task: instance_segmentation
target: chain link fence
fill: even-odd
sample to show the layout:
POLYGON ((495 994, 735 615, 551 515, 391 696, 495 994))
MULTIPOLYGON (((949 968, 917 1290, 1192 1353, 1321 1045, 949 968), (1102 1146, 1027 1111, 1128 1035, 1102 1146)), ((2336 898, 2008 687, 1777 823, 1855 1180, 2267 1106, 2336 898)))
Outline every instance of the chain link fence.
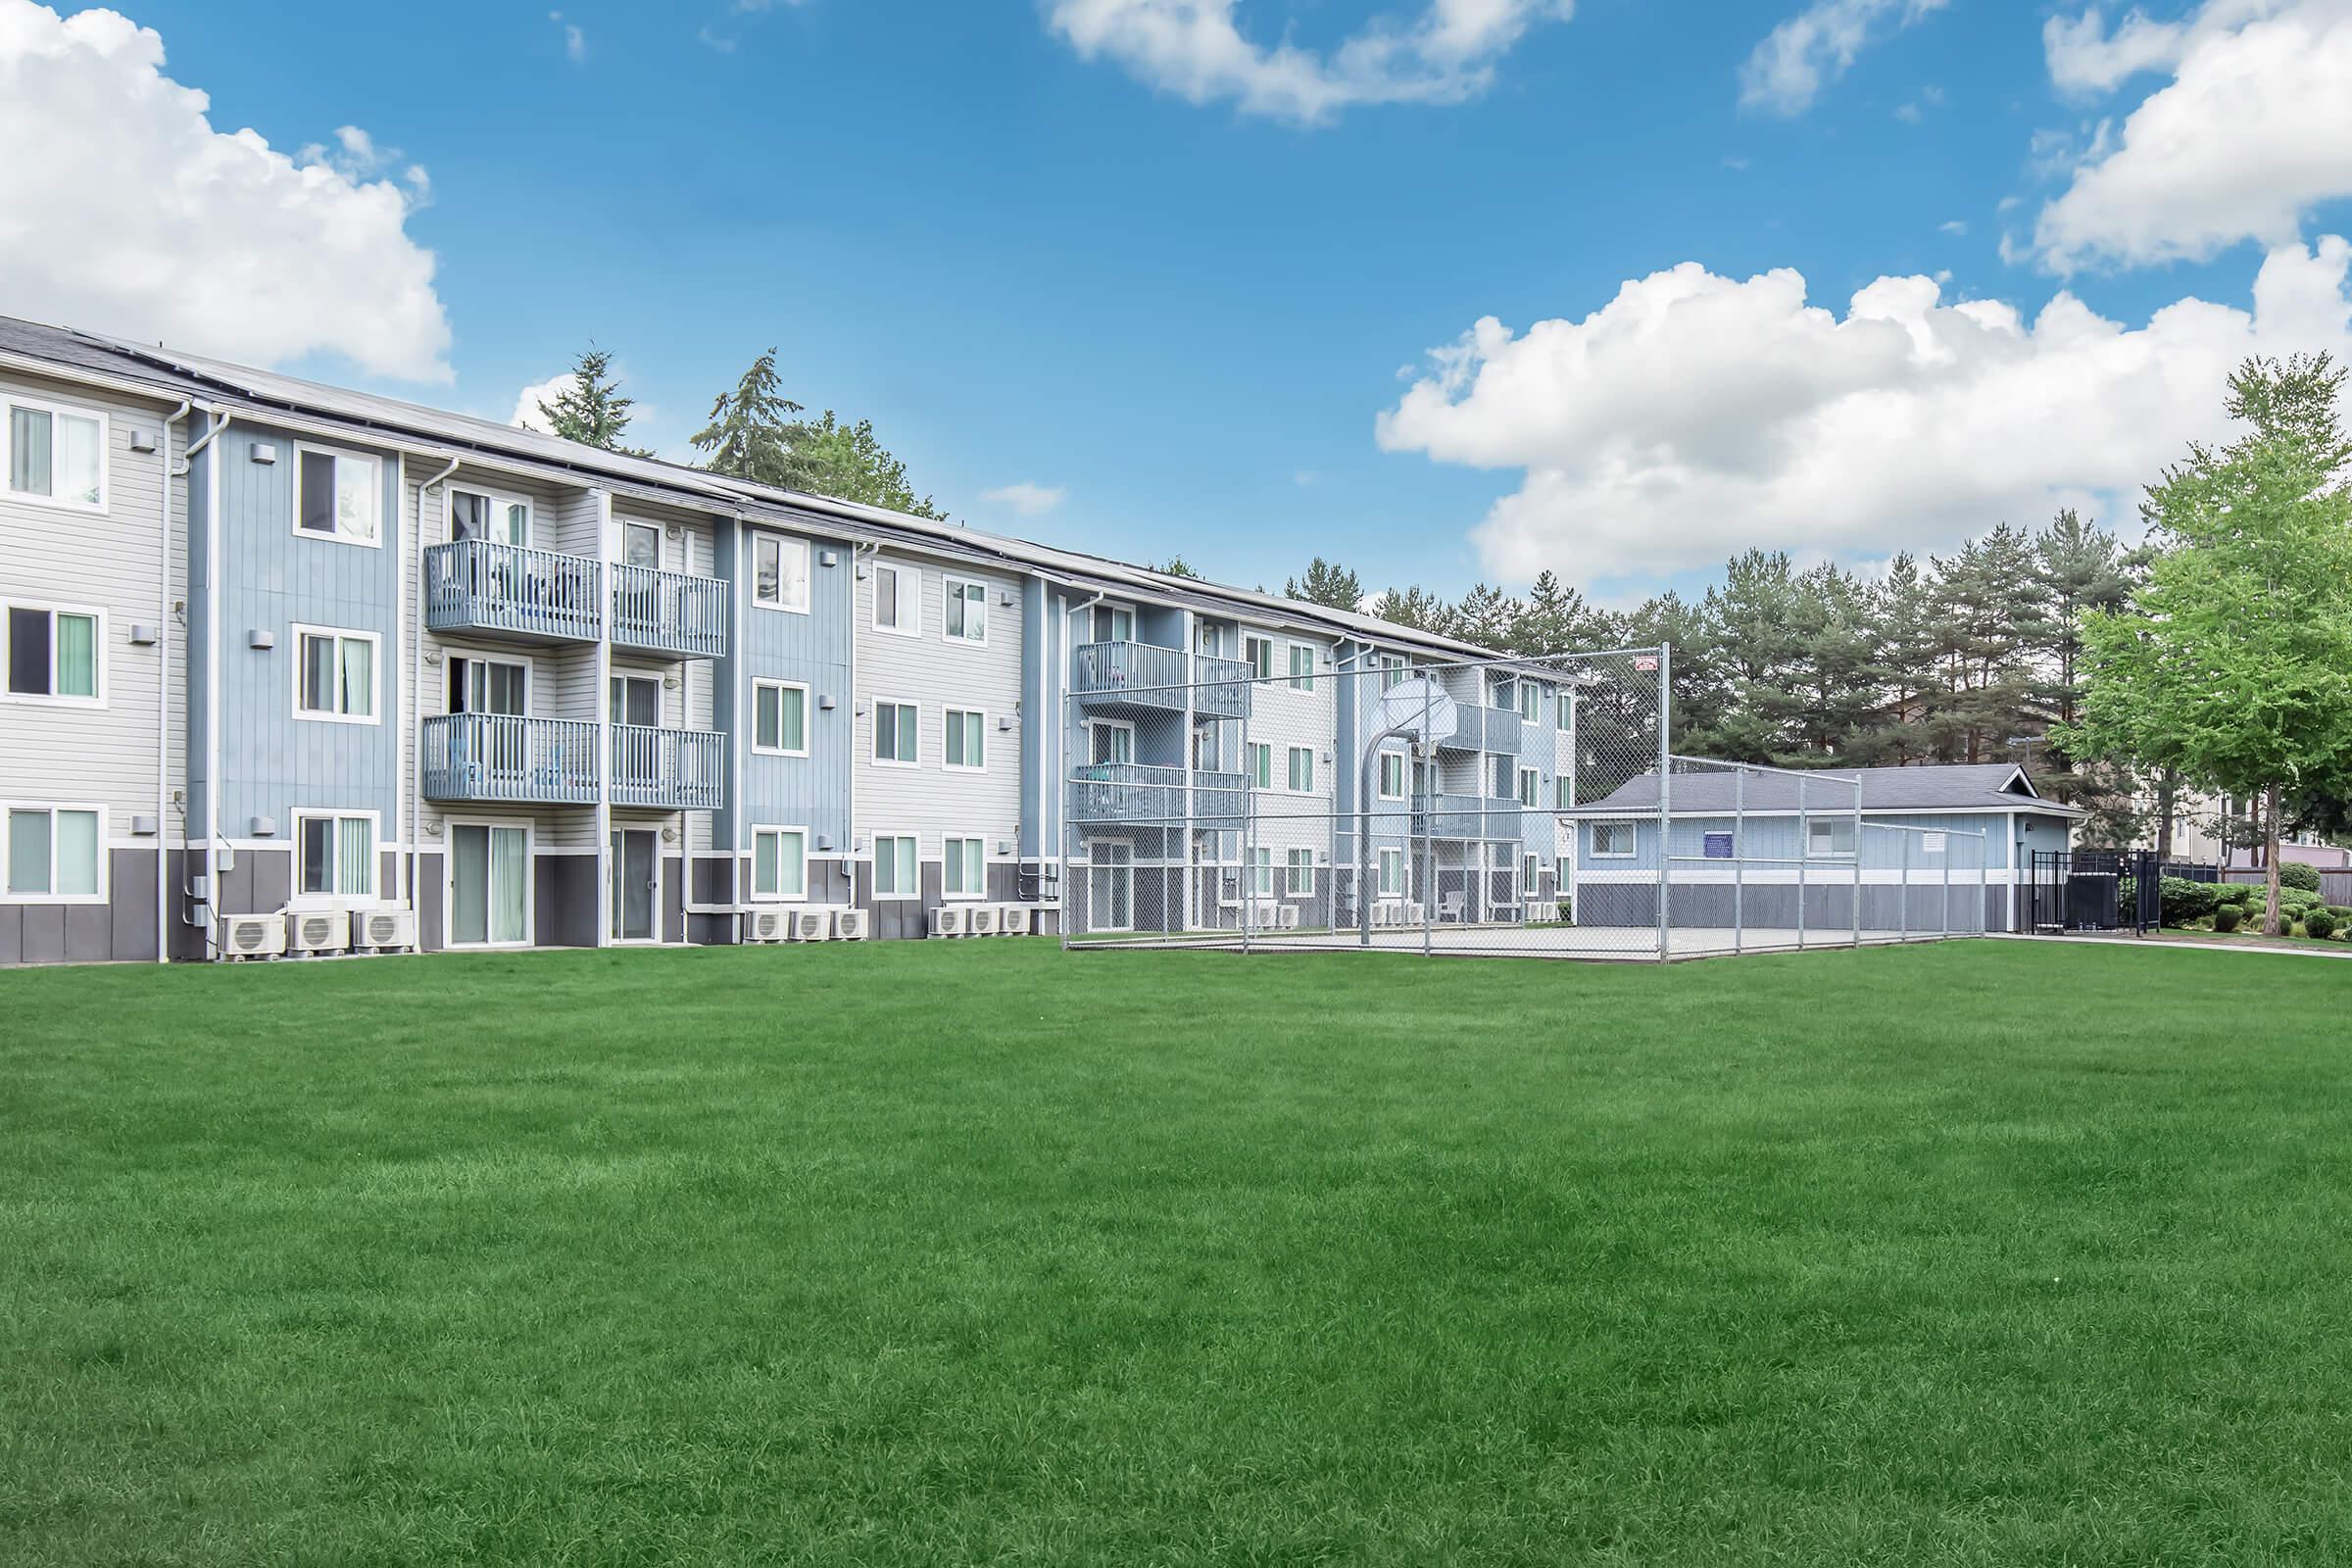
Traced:
POLYGON ((1117 641, 1080 646, 1064 724, 1062 931, 1065 947, 1208 947, 1238 951, 1366 949, 1442 954, 1642 959, 1981 933, 1984 928, 1984 837, 1895 827, 1864 816, 1857 779, 1677 758, 1666 749, 1671 655, 1662 647, 1435 663, 1370 654, 1335 664, 1313 645, 1244 635, 1235 649, 1194 652, 1117 641))

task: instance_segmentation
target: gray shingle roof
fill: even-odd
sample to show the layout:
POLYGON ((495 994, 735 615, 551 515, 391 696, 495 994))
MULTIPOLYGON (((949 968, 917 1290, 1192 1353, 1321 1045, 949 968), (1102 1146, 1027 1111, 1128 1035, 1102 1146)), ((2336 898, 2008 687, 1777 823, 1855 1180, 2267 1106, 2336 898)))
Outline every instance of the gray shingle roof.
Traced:
MULTIPOLYGON (((1828 770, 1807 780, 1783 772, 1748 772, 1741 787, 1731 769, 1677 770, 1672 776, 1670 800, 1674 815, 1729 815, 1737 806, 1757 812, 1793 812, 1800 804, 1809 811, 1852 809, 1855 778, 1860 780, 1861 807, 1866 812, 1939 811, 1987 808, 2032 810, 2055 815, 2082 816, 2082 810, 2030 794, 2031 783, 2015 763, 1984 763, 1828 770)), ((1658 805, 1658 777, 1654 771, 1639 776, 1600 801, 1580 806, 1574 814, 1588 816, 1655 814, 1658 805)))

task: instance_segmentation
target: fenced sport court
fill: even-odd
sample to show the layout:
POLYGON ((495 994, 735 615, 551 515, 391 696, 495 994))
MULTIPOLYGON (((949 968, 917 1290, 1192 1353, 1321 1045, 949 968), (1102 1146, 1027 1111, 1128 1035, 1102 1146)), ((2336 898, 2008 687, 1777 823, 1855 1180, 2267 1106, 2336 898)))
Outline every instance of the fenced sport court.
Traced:
POLYGON ((1081 647, 1065 724, 1063 943, 1074 948, 1207 947, 1241 952, 1369 949, 1461 955, 1649 959, 1980 936, 1987 926, 1987 841, 1982 832, 1923 829, 1865 815, 1859 778, 1677 756, 1668 747, 1672 655, 1664 648, 1433 663, 1366 654, 1335 665, 1306 646, 1246 636, 1240 648, 1182 652, 1118 641, 1081 647))

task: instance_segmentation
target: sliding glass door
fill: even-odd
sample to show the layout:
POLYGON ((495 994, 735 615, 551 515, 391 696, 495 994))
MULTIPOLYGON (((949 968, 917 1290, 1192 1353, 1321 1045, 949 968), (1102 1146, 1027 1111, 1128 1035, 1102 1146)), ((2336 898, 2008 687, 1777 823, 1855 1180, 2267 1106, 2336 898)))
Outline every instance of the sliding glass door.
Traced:
POLYGON ((531 940, 529 885, 530 867, 528 827, 459 823, 451 828, 452 862, 451 883, 451 940, 456 945, 522 944, 531 940))

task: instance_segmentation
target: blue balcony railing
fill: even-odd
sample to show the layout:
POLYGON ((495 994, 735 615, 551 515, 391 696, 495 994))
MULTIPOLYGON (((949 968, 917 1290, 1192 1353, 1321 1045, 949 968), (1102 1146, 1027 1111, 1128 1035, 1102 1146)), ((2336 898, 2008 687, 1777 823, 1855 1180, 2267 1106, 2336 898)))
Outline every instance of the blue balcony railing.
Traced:
POLYGON ((420 731, 423 796, 435 801, 594 805, 598 798, 597 727, 594 723, 488 713, 460 713, 425 718, 420 731))
POLYGON ((1122 640, 1082 644, 1073 649, 1072 691, 1089 706, 1126 706, 1182 710, 1187 705, 1187 661, 1183 651, 1122 640))
POLYGON ((716 809, 724 803, 725 732, 614 724, 612 728, 612 802, 615 805, 669 809, 716 809))
POLYGON ((597 641, 602 634, 601 564, 593 559, 471 538, 430 546, 423 552, 425 624, 429 629, 504 636, 529 641, 597 641))
POLYGON ((727 584, 721 579, 617 564, 612 568, 611 638, 615 645, 691 658, 717 658, 726 651, 727 584))

